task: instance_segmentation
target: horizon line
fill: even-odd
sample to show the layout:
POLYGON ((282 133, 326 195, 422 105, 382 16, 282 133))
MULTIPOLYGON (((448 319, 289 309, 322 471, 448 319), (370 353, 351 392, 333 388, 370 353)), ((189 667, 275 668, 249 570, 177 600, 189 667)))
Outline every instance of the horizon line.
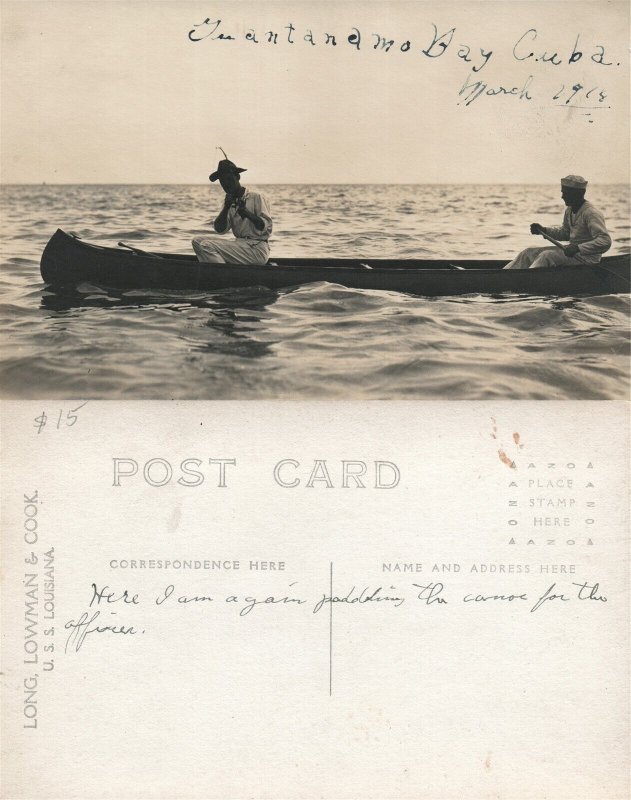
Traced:
MULTIPOLYGON (((466 185, 495 186, 500 185, 515 186, 519 185, 538 186, 551 186, 560 184, 560 179, 556 181, 542 182, 506 181, 462 181, 384 182, 380 181, 370 182, 345 181, 338 182, 302 181, 252 181, 253 185, 281 186, 286 185, 296 186, 307 185, 334 186, 459 186, 466 185)), ((105 181, 89 182, 80 181, 64 182, 33 181, 19 182, 6 182, 0 181, 0 186, 135 186, 208 186, 208 182, 155 181, 147 182, 109 182, 105 181)), ((599 185, 618 186, 631 185, 631 176, 628 181, 596 182, 588 182, 588 187, 599 185)))

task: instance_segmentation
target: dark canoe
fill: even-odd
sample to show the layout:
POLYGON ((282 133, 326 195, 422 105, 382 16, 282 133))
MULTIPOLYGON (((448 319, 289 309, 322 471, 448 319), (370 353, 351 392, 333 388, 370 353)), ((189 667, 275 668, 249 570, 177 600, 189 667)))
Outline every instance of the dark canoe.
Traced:
POLYGON ((351 288, 397 291, 426 296, 439 296, 478 293, 510 293, 565 296, 627 293, 630 287, 630 255, 605 257, 600 265, 544 268, 533 270, 503 270, 506 260, 433 260, 273 258, 265 265, 223 265, 199 263, 195 255, 156 253, 160 258, 138 255, 126 250, 89 244, 58 229, 46 246, 41 259, 41 274, 46 284, 57 287, 69 287, 85 282, 117 290, 147 289, 208 290, 256 286, 278 289, 316 282, 325 281, 351 288))

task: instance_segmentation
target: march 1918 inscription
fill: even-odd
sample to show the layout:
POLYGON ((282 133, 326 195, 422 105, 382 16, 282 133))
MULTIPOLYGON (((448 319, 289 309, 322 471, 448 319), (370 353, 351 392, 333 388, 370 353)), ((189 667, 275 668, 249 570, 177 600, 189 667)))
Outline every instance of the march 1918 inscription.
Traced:
POLYGON ((611 97, 607 88, 609 75, 622 67, 621 58, 607 43, 598 41, 582 31, 549 32, 534 25, 506 40, 499 51, 452 25, 430 21, 412 24, 407 38, 392 37, 385 27, 379 31, 364 28, 359 23, 346 30, 319 30, 289 21, 273 21, 263 30, 239 21, 210 16, 193 24, 188 33, 189 42, 216 46, 257 46, 279 51, 294 46, 317 48, 330 59, 337 49, 351 48, 359 53, 372 51, 387 59, 407 58, 411 68, 422 70, 424 61, 457 61, 463 63, 462 81, 453 87, 452 98, 456 104, 467 107, 480 99, 511 96, 533 107, 552 106, 581 110, 590 122, 594 122, 590 111, 611 109, 611 97), (558 78, 550 89, 549 75, 558 78), (521 68, 505 71, 507 63, 521 68))

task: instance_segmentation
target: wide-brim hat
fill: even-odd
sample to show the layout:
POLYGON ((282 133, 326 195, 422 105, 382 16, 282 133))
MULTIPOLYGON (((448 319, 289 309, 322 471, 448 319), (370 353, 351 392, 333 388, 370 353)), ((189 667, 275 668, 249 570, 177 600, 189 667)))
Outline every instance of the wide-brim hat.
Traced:
POLYGON ((576 189, 585 189, 588 182, 582 176, 574 175, 570 175, 561 179, 561 185, 564 187, 576 189))
POLYGON ((214 182, 221 176, 219 175, 230 173, 238 175, 247 169, 238 167, 231 161, 227 159, 219 160, 217 170, 209 176, 210 181, 214 182))

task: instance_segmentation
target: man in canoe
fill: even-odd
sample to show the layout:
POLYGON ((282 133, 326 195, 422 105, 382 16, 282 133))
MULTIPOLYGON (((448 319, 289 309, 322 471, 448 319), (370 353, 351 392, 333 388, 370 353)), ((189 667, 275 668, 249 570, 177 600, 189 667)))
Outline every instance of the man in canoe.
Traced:
POLYGON ((272 221, 267 200, 264 195, 249 190, 240 185, 240 174, 246 170, 238 167, 226 158, 218 162, 217 170, 208 177, 211 182, 219 181, 225 193, 225 197, 223 207, 213 224, 216 234, 223 235, 231 229, 237 241, 223 241, 216 237, 197 237, 192 240, 193 248, 200 262, 244 264, 265 264, 269 256, 269 246, 268 241, 272 231, 272 221))
POLYGON ((503 269, 523 269, 565 265, 596 264, 600 261, 602 254, 611 247, 611 238, 606 228, 604 217, 585 197, 587 182, 582 176, 571 175, 561 179, 561 196, 567 206, 561 227, 544 227, 537 223, 530 224, 531 234, 545 235, 555 240, 570 241, 566 247, 554 246, 526 248, 503 269))

